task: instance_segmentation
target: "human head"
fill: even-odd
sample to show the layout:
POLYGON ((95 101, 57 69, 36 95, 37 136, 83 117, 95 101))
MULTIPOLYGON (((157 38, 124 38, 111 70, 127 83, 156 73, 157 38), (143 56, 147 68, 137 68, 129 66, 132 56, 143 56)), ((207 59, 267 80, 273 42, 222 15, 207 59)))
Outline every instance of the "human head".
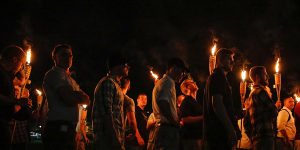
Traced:
POLYGON ((249 72, 250 79, 253 81, 254 85, 260 85, 267 86, 269 84, 268 79, 269 81, 269 77, 268 75, 265 67, 263 66, 255 66, 251 68, 249 72))
POLYGON ((197 85, 195 81, 194 83, 194 81, 190 79, 186 79, 181 83, 180 88, 183 94, 188 95, 192 94, 191 93, 191 92, 195 92, 198 90, 198 86, 197 85))
POLYGON ((59 66, 63 68, 68 70, 72 65, 73 56, 71 46, 66 44, 60 44, 56 45, 52 52, 52 58, 56 66, 59 66))
POLYGON ((294 108, 295 101, 294 100, 292 97, 287 97, 289 98, 284 99, 284 106, 291 110, 294 108))
POLYGON ((121 88, 123 92, 123 94, 126 94, 130 89, 130 79, 127 77, 123 78, 121 80, 121 88))
POLYGON ((179 83, 182 79, 184 76, 184 74, 188 72, 188 68, 185 65, 183 61, 179 58, 173 58, 169 60, 168 63, 167 69, 167 73, 175 82, 179 83))
POLYGON ((4 65, 6 70, 11 73, 15 74, 21 70, 26 61, 26 56, 22 48, 18 46, 14 45, 11 45, 5 48, 4 49, 1 54, 1 61, 2 65, 4 65))
POLYGON ((232 71, 234 62, 233 55, 234 57, 234 53, 231 50, 227 49, 223 49, 225 48, 218 50, 217 54, 216 55, 216 63, 217 67, 219 67, 223 68, 225 72, 229 72, 232 71))
POLYGON ((130 67, 127 62, 124 56, 118 53, 114 53, 110 55, 107 59, 107 65, 109 72, 115 75, 123 77, 127 77, 129 72, 130 67))
POLYGON ((181 104, 185 98, 185 96, 183 95, 179 95, 177 98, 177 106, 178 108, 182 105, 181 104))
POLYGON ((147 95, 145 94, 139 94, 139 95, 137 99, 137 106, 139 106, 143 111, 145 107, 146 107, 147 103, 147 95))

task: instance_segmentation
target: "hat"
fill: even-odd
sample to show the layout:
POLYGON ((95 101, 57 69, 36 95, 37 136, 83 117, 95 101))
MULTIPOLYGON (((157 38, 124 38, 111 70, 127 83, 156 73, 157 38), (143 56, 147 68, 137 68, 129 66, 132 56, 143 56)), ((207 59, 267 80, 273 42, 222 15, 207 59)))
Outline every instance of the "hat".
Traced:
POLYGON ((186 67, 184 62, 179 58, 171 58, 168 62, 168 69, 174 66, 179 67, 177 68, 181 68, 185 71, 184 72, 188 73, 189 71, 190 70, 186 67))

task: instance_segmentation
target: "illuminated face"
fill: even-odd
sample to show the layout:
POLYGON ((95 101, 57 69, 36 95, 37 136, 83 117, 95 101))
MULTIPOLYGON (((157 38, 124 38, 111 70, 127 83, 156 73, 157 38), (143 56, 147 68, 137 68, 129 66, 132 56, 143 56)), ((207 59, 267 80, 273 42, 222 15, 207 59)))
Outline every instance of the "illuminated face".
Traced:
POLYGON ((284 106, 285 106, 291 110, 294 108, 294 99, 290 97, 291 98, 287 98, 284 102, 284 106))
POLYGON ((228 71, 232 71, 234 63, 234 59, 233 56, 235 55, 228 55, 223 61, 223 66, 225 70, 225 71, 230 72, 228 71))
POLYGON ((72 62, 73 58, 72 51, 71 49, 65 49, 60 51, 55 55, 55 59, 56 65, 57 65, 66 69, 68 69, 72 66, 72 62))
POLYGON ((143 94, 141 96, 140 94, 137 100, 138 105, 137 103, 137 105, 143 107, 144 108, 147 104, 147 96, 143 94))
POLYGON ((122 65, 122 75, 125 77, 127 77, 129 73, 130 67, 128 64, 124 64, 126 65, 122 65))

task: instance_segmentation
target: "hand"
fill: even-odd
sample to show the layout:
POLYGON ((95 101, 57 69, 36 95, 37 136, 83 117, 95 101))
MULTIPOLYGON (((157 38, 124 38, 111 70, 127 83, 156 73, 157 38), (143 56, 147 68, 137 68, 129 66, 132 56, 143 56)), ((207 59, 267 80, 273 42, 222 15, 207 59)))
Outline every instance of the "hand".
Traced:
POLYGON ((139 146, 144 146, 145 144, 145 143, 141 136, 137 136, 137 141, 139 146))
POLYGON ((14 109, 15 113, 19 112, 21 108, 21 106, 19 105, 14 105, 14 109))
POLYGON ((281 107, 281 101, 278 100, 275 105, 277 108, 278 109, 282 108, 281 107))

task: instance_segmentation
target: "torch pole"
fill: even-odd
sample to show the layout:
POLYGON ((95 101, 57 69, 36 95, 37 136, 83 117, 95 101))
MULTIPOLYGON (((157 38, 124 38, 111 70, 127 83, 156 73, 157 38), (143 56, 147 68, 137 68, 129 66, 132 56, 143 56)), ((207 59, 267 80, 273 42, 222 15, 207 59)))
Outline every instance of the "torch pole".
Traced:
POLYGON ((280 101, 280 97, 281 87, 281 74, 280 73, 276 73, 274 74, 275 80, 275 86, 277 94, 277 102, 280 101))
POLYGON ((214 69, 215 69, 216 63, 216 56, 212 55, 210 55, 209 58, 209 68, 210 76, 212 74, 214 69))

